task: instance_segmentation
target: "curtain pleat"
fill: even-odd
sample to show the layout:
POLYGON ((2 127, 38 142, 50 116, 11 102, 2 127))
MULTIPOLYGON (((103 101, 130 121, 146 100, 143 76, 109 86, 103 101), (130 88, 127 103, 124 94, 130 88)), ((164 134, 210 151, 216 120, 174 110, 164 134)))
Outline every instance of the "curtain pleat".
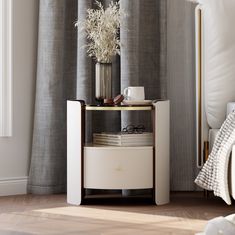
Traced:
MULTIPOLYGON (((163 56, 166 56, 165 38, 166 32, 166 20, 160 20, 160 11, 166 11, 165 7, 166 5, 164 0, 153 0, 145 1, 141 0, 129 1, 121 0, 121 7, 127 16, 123 21, 120 34, 121 36, 121 42, 123 46, 121 52, 121 90, 129 86, 144 86, 145 88, 146 99, 153 99, 166 98, 165 92, 166 90, 166 61, 163 56)), ((150 115, 146 115, 146 113, 138 113, 140 114, 122 112, 122 125, 125 126, 129 124, 134 124, 136 125, 140 123, 145 125, 147 129, 151 129, 151 122, 150 115)), ((163 17, 165 17, 165 13, 163 13, 163 17)))
MULTIPOLYGON (((37 79, 36 86, 36 95, 34 121, 32 152, 31 162, 29 175, 28 190, 30 193, 43 194, 64 192, 66 188, 66 103, 65 99, 66 93, 64 81, 64 75, 68 73, 67 68, 64 63, 64 59, 67 53, 64 49, 65 35, 66 28, 65 23, 66 10, 69 10, 65 6, 65 1, 61 0, 55 1, 40 0, 39 24, 38 45, 37 79)), ((69 12, 72 13, 72 7, 69 12)), ((68 85, 70 88, 72 85, 68 85)))
POLYGON ((194 23, 194 13, 196 4, 185 0, 167 0, 168 5, 167 8, 167 61, 167 78, 168 82, 167 91, 167 95, 171 102, 171 185, 171 190, 186 190, 191 191, 196 189, 194 182, 197 173, 196 162, 196 134, 195 119, 196 113, 195 84, 195 46, 194 34, 195 30, 194 23))

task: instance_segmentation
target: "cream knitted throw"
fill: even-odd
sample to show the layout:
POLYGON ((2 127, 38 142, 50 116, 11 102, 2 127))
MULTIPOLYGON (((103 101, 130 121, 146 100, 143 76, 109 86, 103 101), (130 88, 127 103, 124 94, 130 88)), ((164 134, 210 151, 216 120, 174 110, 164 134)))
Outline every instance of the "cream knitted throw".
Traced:
POLYGON ((214 191, 214 195, 221 197, 229 206, 231 203, 229 192, 228 181, 228 169, 230 154, 233 146, 235 142, 235 110, 234 112, 230 113, 220 129, 217 135, 210 155, 208 159, 199 173, 195 181, 196 184, 205 189, 214 191))

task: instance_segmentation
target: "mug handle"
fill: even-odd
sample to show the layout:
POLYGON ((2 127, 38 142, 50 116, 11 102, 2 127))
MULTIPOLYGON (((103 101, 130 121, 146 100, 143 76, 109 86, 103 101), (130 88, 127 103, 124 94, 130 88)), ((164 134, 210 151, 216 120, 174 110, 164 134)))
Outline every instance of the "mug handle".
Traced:
POLYGON ((128 100, 128 95, 129 87, 128 87, 124 89, 123 94, 126 100, 127 98, 128 100))

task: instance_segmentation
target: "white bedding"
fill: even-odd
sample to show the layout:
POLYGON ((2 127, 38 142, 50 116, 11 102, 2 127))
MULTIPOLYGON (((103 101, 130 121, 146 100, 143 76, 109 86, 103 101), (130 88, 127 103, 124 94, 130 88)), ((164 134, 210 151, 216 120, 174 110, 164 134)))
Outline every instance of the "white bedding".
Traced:
POLYGON ((209 132, 209 154, 211 151, 215 140, 217 133, 218 135, 219 130, 220 129, 210 129, 209 132))
MULTIPOLYGON (((230 163, 228 169, 228 177, 229 191, 232 197, 235 199, 235 146, 233 146, 233 150, 232 150, 230 163)), ((210 129, 209 132, 209 154, 211 151, 216 137, 217 133, 218 135, 219 129, 210 129)))
POLYGON ((229 206, 231 203, 229 192, 228 174, 230 155, 231 151, 235 142, 235 111, 232 111, 224 122, 219 131, 215 139, 212 150, 210 154, 208 159, 199 173, 195 181, 199 186, 207 190, 212 190, 216 196, 221 197, 229 206))
POLYGON ((226 217, 217 217, 213 219, 208 222, 203 233, 198 233, 194 235, 219 235, 217 234, 226 235, 234 235, 235 233, 235 214, 232 214, 226 217))

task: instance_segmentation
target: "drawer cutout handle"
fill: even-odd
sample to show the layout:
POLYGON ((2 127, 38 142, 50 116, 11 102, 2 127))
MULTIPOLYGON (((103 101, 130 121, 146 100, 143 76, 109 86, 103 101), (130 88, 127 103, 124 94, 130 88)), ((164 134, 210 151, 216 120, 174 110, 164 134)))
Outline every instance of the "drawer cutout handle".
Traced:
POLYGON ((119 172, 123 170, 121 166, 119 166, 115 168, 115 171, 119 171, 119 172))

